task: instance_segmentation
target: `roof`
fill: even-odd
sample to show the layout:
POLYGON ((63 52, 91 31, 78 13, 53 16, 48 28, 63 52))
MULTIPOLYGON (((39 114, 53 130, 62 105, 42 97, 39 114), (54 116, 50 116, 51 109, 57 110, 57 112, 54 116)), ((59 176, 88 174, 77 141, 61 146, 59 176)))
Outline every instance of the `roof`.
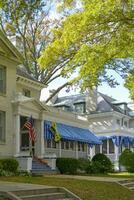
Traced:
POLYGON ((19 65, 17 68, 17 71, 16 71, 18 75, 19 75, 32 80, 35 81, 39 81, 33 77, 33 76, 29 74, 27 70, 23 65, 19 65))
MULTIPOLYGON (((90 144, 101 144, 101 143, 97 136, 95 136, 89 129, 74 127, 76 126, 72 126, 60 123, 56 123, 58 133, 59 133, 62 139, 64 139, 74 141, 84 142, 90 144)), ((50 121, 45 121, 44 135, 46 139, 50 139, 54 138, 54 136, 50 130, 51 126, 52 126, 52 122, 50 121)))
MULTIPOLYGON (((129 113, 131 110, 132 109, 128 108, 126 103, 124 102, 117 103, 117 100, 107 95, 103 94, 99 92, 97 94, 97 103, 96 110, 90 112, 91 114, 93 113, 108 112, 115 111, 120 113, 129 115, 129 113), (128 112, 126 114, 123 108, 121 108, 121 104, 122 105, 125 104, 128 112)), ((70 107, 69 111, 75 111, 74 108, 74 104, 86 102, 86 98, 88 97, 88 93, 83 93, 85 94, 80 94, 68 96, 62 97, 58 97, 53 106, 57 107, 62 106, 66 106, 70 107)))
POLYGON ((84 102, 85 102, 85 100, 86 94, 79 94, 75 95, 61 97, 58 97, 54 104, 54 106, 59 106, 63 105, 70 106, 73 104, 84 102))
POLYGON ((4 32, 0 29, 0 38, 5 45, 7 46, 11 53, 12 51, 12 55, 14 55, 14 57, 12 59, 14 58, 15 61, 19 63, 17 64, 21 64, 22 63, 24 58, 23 57, 21 54, 15 47, 7 37, 4 32))

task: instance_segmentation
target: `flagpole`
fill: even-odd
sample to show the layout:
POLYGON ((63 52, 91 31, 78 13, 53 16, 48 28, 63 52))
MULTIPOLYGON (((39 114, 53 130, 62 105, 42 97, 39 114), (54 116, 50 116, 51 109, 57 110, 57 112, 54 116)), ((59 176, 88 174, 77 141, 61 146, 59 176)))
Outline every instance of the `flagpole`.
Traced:
POLYGON ((32 156, 32 142, 33 141, 29 140, 29 152, 31 158, 32 156))

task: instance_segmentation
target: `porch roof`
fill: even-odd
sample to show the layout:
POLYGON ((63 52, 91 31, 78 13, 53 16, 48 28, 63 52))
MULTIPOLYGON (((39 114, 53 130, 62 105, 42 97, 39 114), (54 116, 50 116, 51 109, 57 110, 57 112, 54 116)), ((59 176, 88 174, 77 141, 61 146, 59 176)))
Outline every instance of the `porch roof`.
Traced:
MULTIPOLYGON (((101 142, 98 137, 95 136, 89 129, 81 128, 77 127, 64 124, 60 123, 56 123, 57 127, 57 131, 58 131, 62 139, 70 140, 75 141, 84 142, 90 144, 101 144, 101 142)), ((50 139, 54 138, 53 134, 51 133, 50 128, 52 124, 52 122, 50 121, 45 121, 44 124, 44 135, 46 139, 50 139)))

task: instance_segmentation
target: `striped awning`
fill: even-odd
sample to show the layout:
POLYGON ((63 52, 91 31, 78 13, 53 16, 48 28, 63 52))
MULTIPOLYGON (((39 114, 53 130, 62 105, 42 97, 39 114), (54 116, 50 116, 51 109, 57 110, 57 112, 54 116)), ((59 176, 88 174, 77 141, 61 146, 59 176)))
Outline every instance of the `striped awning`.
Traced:
MULTIPOLYGON (((101 144, 101 142, 89 129, 81 128, 77 127, 64 124, 60 123, 56 123, 57 129, 57 130, 59 133, 62 139, 76 141, 82 142, 90 144, 101 144)), ((50 128, 52 124, 52 122, 50 121, 45 121, 44 124, 44 133, 45 139, 50 140, 48 139, 53 139, 54 137, 50 130, 50 128)))

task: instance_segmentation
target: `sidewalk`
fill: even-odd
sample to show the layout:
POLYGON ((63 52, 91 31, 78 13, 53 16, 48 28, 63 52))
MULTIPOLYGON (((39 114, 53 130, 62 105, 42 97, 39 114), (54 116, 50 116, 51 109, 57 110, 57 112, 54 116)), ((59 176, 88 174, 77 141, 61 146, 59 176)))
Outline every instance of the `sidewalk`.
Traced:
POLYGON ((19 190, 26 190, 41 189, 48 188, 52 188, 51 186, 47 186, 34 184, 30 184, 22 183, 12 182, 0 181, 0 192, 14 191, 19 190))
MULTIPOLYGON (((51 177, 66 178, 75 179, 82 180, 95 181, 110 182, 116 182, 121 181, 129 179, 127 178, 118 178, 114 177, 116 178, 112 177, 100 177, 90 176, 86 176, 72 175, 51 175, 51 177)), ((45 177, 50 177, 50 175, 45 175, 45 177)), ((132 179, 134 178, 129 178, 130 179, 128 180, 132 179)))

